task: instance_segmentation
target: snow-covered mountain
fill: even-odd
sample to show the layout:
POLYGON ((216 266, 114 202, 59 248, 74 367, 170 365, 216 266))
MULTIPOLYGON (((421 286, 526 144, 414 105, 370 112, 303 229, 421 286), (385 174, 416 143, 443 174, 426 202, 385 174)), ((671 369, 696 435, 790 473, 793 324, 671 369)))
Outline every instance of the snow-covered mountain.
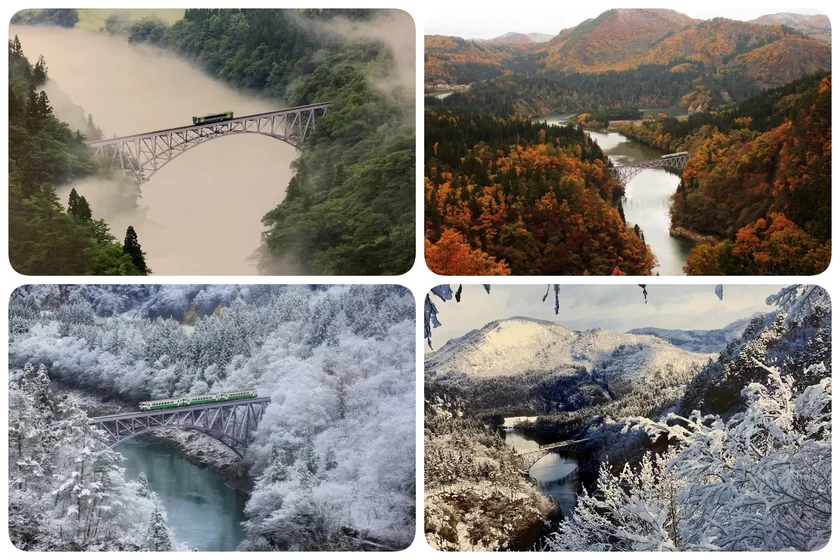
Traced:
POLYGON ((724 350, 729 342, 740 337, 754 316, 762 314, 758 313, 751 317, 739 319, 720 329, 702 330, 692 330, 666 329, 654 327, 648 327, 633 329, 627 332, 630 334, 655 336, 663 339, 680 348, 693 352, 720 352, 724 350))
POLYGON ((579 372, 581 368, 589 372, 596 371, 606 379, 621 377, 627 380, 649 381, 656 377, 666 376, 684 376, 706 362, 717 354, 693 352, 679 348, 658 336, 614 332, 600 329, 577 332, 551 322, 521 317, 493 321, 481 329, 472 331, 457 339, 450 340, 442 348, 426 356, 426 373, 438 377, 462 374, 470 377, 483 379, 519 375, 529 373, 546 373, 579 372))

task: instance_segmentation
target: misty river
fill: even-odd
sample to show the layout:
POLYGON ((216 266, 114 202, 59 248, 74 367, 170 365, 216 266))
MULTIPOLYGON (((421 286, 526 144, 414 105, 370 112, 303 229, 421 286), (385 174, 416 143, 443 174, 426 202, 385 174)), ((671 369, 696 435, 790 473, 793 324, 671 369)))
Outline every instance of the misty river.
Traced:
MULTIPOLYGON (((264 228, 260 219, 283 200, 291 174, 290 165, 297 153, 293 147, 281 141, 252 133, 219 138, 182 154, 157 172, 143 187, 138 210, 125 212, 110 208, 114 184, 90 179, 56 189, 65 206, 71 186, 89 200, 95 217, 104 219, 111 227, 112 234, 122 241, 127 225, 135 226, 147 263, 155 274, 257 274, 256 265, 249 260, 259 245, 264 228)), ((262 100, 234 90, 173 55, 147 45, 129 46, 126 38, 55 27, 10 26, 10 36, 18 35, 26 55, 33 64, 41 54, 46 59, 50 81, 45 86, 56 116, 76 128, 82 127, 80 112, 71 104, 80 105, 103 131, 105 138, 141 133, 191 124, 191 116, 230 110, 237 116, 281 109, 279 101, 262 100)))
MULTIPOLYGON (((653 274, 668 275, 684 275, 683 269, 693 244, 690 240, 671 236, 669 232, 671 220, 670 215, 671 196, 675 193, 681 177, 672 171, 661 168, 646 169, 630 181, 626 186, 625 196, 622 203, 628 225, 638 224, 658 261, 658 266, 653 269, 653 274)), ((622 165, 659 158, 664 152, 652 148, 616 132, 587 131, 590 136, 610 158, 615 165, 622 165)), ((567 123, 572 114, 564 114, 535 118, 534 121, 560 125, 567 123)))
POLYGON ((150 443, 137 440, 129 440, 115 447, 126 459, 122 466, 126 469, 125 478, 136 480, 141 471, 146 474, 149 490, 157 493, 168 514, 167 524, 173 531, 177 540, 201 551, 234 551, 245 536, 240 524, 245 520, 244 509, 247 498, 244 494, 228 487, 219 475, 191 463, 182 457, 175 448, 164 443, 150 443))

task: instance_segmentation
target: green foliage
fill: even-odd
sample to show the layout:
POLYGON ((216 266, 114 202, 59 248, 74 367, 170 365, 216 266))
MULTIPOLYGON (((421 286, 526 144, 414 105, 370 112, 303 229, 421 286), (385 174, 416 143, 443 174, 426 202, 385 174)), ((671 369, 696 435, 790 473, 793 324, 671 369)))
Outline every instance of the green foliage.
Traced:
POLYGON ((52 188, 95 173, 100 169, 86 145, 84 135, 71 132, 68 125, 55 117, 46 94, 36 89, 46 81, 47 67, 42 57, 34 67, 27 61, 17 36, 9 44, 9 97, 10 101, 9 124, 9 253, 12 266, 22 274, 49 275, 132 275, 141 273, 109 232, 103 220, 93 220, 90 205, 73 190, 70 196, 68 212, 64 210, 52 188))
POLYGON ((78 9, 30 9, 17 12, 11 19, 11 24, 46 25, 54 25, 67 28, 73 28, 79 21, 78 9))
POLYGON ((373 85, 393 76, 396 63, 388 50, 377 42, 345 39, 323 27, 339 17, 359 21, 373 18, 371 10, 223 10, 187 9, 184 19, 169 27, 158 39, 155 29, 132 27, 133 42, 152 42, 200 64, 208 73, 232 85, 283 99, 288 106, 330 101, 329 110, 293 165, 296 174, 287 187, 285 200, 264 216, 265 232, 260 267, 266 273, 295 272, 314 274, 401 274, 409 269, 414 259, 415 183, 415 138, 412 88, 390 91, 373 85))

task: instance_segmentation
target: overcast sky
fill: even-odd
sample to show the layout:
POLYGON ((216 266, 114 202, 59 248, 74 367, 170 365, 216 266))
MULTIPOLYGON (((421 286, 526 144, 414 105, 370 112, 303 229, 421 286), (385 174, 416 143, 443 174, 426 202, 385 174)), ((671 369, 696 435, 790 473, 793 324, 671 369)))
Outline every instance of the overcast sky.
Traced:
POLYGON ((613 2, 592 7, 588 3, 564 2, 542 2, 527 4, 532 9, 520 9, 517 4, 494 2, 482 2, 477 4, 468 2, 429 0, 429 7, 424 34, 452 35, 467 38, 493 38, 509 32, 558 34, 563 29, 575 26, 588 19, 594 18, 611 8, 628 7, 638 7, 651 8, 662 7, 676 10, 696 19, 707 19, 722 17, 747 21, 763 15, 783 12, 809 14, 821 13, 817 10, 796 8, 788 4, 769 1, 749 5, 729 4, 711 1, 678 5, 656 2, 643 2, 638 5, 626 5, 622 2, 613 2))
POLYGON ((779 291, 784 286, 772 285, 724 285, 724 298, 721 302, 710 285, 690 286, 648 285, 648 303, 645 304, 641 288, 637 285, 621 286, 571 285, 561 286, 559 315, 554 315, 554 293, 552 288, 546 301, 541 302, 547 285, 491 285, 491 291, 488 295, 481 285, 464 285, 460 303, 453 299, 444 303, 435 295, 431 296, 439 312, 438 319, 443 325, 433 330, 432 342, 435 349, 441 348, 448 340, 462 336, 471 330, 481 328, 492 321, 517 316, 522 316, 552 321, 574 330, 584 330, 598 327, 609 330, 625 332, 634 328, 651 327, 678 329, 716 329, 758 312, 766 312, 774 309, 765 304, 766 297, 779 291))

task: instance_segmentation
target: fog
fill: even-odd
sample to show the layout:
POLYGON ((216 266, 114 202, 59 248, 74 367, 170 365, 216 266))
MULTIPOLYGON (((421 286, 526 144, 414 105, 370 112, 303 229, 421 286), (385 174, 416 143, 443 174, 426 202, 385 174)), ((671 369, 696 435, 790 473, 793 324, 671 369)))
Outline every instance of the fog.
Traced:
MULTIPOLYGON (((256 266, 248 259, 260 245, 263 215, 283 200, 291 172, 289 166, 297 154, 296 149, 281 141, 252 133, 216 139, 199 146, 174 159, 143 184, 137 211, 115 212, 110 195, 118 186, 102 180, 82 181, 71 186, 90 201, 95 217, 107 220, 114 235, 122 241, 127 225, 135 226, 149 266, 155 274, 182 275, 216 274, 220 275, 257 274, 256 266)), ((41 54, 46 58, 50 83, 45 87, 58 117, 79 127, 80 107, 92 116, 106 137, 128 135, 191 124, 192 115, 231 110, 238 116, 283 108, 278 100, 261 100, 239 92, 207 76, 202 71, 156 48, 128 46, 126 38, 51 27, 11 26, 11 36, 18 35, 26 55, 33 64, 41 54)), ((70 184, 56 189, 65 205, 70 184)))

